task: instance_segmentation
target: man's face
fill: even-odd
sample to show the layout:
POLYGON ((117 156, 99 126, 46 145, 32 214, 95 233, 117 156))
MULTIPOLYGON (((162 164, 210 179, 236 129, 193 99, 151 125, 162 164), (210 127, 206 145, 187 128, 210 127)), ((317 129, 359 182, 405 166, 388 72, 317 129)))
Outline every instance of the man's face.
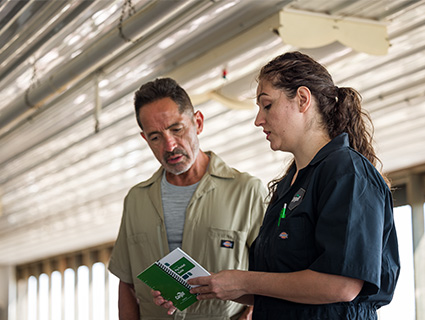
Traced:
POLYGON ((179 113, 178 105, 171 98, 164 98, 148 104, 140 108, 139 114, 143 128, 142 136, 147 142, 157 159, 167 171, 175 175, 178 175, 188 171, 194 163, 199 152, 199 145, 198 134, 202 132, 203 124, 203 116, 199 111, 194 114, 183 113, 179 113))

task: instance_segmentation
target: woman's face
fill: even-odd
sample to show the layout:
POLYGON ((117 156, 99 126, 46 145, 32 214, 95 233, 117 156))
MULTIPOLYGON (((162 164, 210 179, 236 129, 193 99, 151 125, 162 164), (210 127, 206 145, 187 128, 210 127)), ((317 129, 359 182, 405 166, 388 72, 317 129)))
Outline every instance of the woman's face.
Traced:
POLYGON ((257 88, 257 105, 259 106, 259 110, 255 120, 255 125, 263 127, 263 131, 266 135, 266 139, 270 142, 270 146, 272 150, 278 150, 292 152, 296 146, 296 137, 299 133, 299 118, 298 105, 295 99, 289 100, 283 90, 275 89, 269 81, 261 80, 257 88))

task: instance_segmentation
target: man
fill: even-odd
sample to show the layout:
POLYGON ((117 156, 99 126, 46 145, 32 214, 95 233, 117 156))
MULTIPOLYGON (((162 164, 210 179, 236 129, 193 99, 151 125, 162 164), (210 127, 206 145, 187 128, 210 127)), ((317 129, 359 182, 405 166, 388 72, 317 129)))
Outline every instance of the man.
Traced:
MULTIPOLYGON (((162 166, 151 178, 134 186, 129 192, 125 199, 123 216, 118 237, 111 256, 109 270, 120 279, 119 290, 119 310, 120 320, 152 319, 170 319, 165 309, 154 304, 150 288, 136 277, 141 271, 176 247, 180 247, 208 270, 215 273, 223 269, 248 269, 248 249, 257 235, 263 217, 265 190, 260 180, 229 167, 214 153, 200 150, 198 136, 202 131, 204 119, 200 111, 194 112, 189 96, 175 81, 169 78, 163 78, 144 84, 135 94, 135 108, 137 121, 142 131, 141 134, 162 166)), ((251 308, 232 302, 216 301, 196 302, 183 312, 177 311, 174 315, 174 319, 250 319, 251 308)))

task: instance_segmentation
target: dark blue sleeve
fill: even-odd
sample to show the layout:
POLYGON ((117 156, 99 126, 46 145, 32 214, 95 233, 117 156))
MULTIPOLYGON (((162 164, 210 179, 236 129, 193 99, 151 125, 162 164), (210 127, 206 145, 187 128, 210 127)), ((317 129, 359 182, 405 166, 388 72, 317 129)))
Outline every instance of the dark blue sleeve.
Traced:
POLYGON ((386 204, 385 190, 379 188, 366 177, 353 173, 348 174, 328 180, 318 193, 317 223, 315 231, 316 249, 319 254, 316 260, 310 266, 311 270, 365 280, 364 294, 373 294, 379 291, 381 283, 381 268, 383 253, 383 246, 386 204))

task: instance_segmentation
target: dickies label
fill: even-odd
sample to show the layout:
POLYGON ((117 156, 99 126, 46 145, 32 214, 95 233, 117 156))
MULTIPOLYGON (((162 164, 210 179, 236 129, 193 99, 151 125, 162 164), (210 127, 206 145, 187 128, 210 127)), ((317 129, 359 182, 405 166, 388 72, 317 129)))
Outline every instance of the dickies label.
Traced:
POLYGON ((281 232, 279 235, 280 238, 285 240, 288 239, 289 236, 288 233, 284 232, 281 232))
POLYGON ((234 241, 228 240, 221 240, 221 244, 220 246, 224 248, 233 249, 234 247, 234 241))

